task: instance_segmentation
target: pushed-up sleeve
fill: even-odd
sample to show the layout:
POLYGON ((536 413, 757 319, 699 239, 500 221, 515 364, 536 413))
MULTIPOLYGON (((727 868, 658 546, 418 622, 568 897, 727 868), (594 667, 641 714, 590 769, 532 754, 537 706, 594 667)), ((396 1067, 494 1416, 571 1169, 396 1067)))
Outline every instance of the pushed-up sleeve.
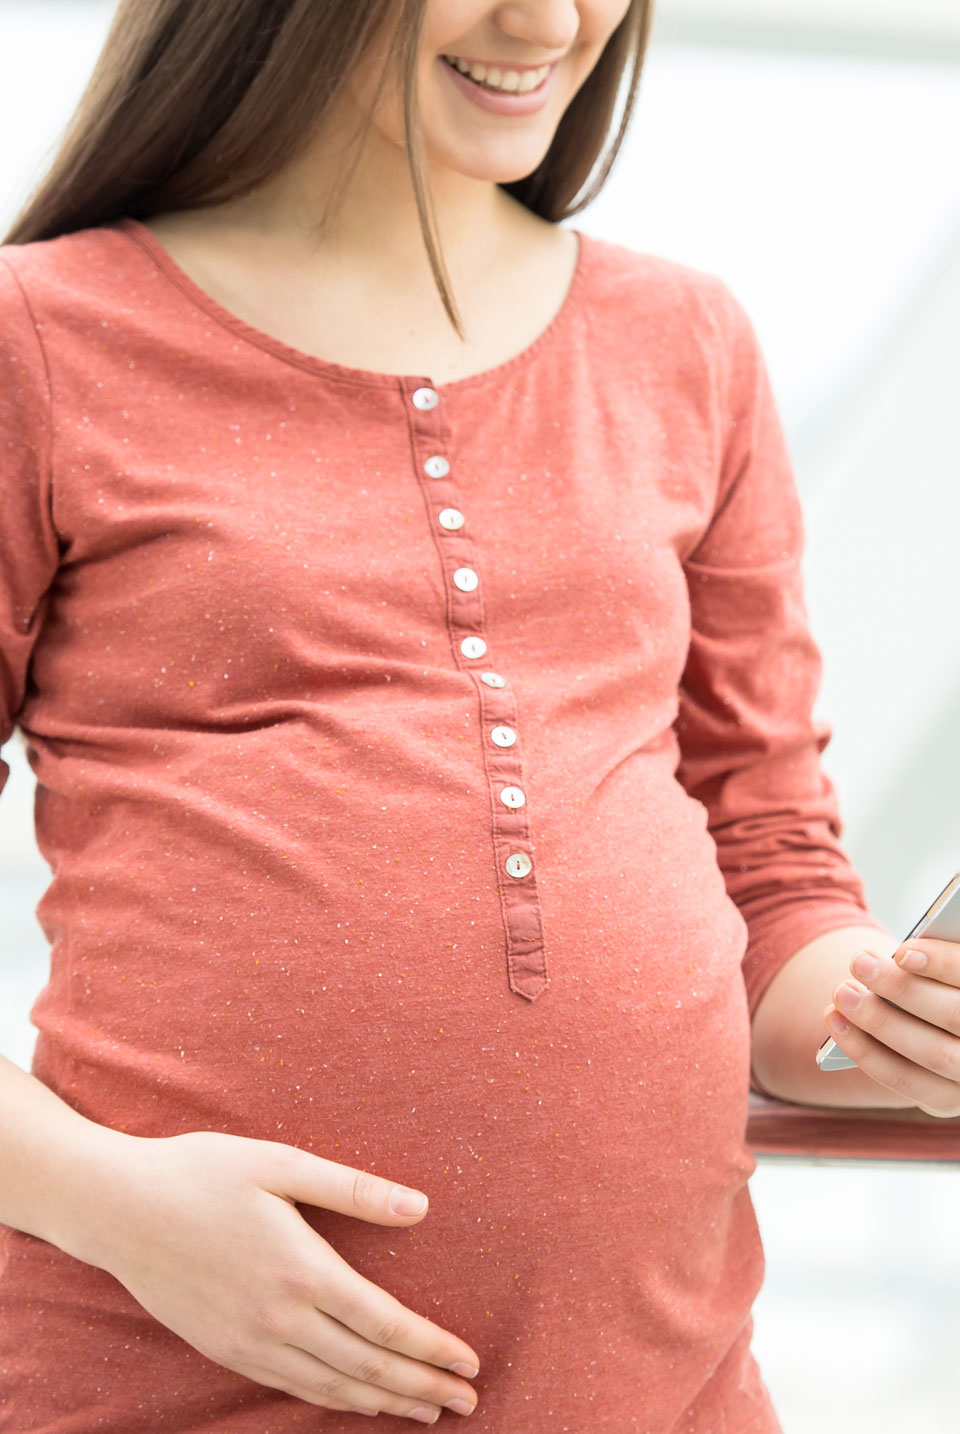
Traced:
POLYGON ((857 924, 887 929, 867 910, 862 879, 839 843, 843 831, 835 789, 819 763, 833 728, 811 716, 821 677, 821 656, 809 630, 801 573, 805 534, 798 492, 766 366, 750 319, 728 288, 717 281, 724 312, 727 360, 716 499, 710 523, 685 561, 692 629, 675 725, 681 755, 676 776, 690 796, 703 803, 727 890, 749 931, 742 968, 751 1019, 770 981, 804 943, 830 930, 857 924))
MULTIPOLYGON (((25 695, 30 658, 40 630, 46 605, 44 598, 58 568, 59 546, 51 511, 50 474, 50 400, 46 364, 27 299, 10 263, 0 254, 0 748, 9 740, 25 695)), ((9 776, 9 765, 0 759, 0 793, 9 776)))

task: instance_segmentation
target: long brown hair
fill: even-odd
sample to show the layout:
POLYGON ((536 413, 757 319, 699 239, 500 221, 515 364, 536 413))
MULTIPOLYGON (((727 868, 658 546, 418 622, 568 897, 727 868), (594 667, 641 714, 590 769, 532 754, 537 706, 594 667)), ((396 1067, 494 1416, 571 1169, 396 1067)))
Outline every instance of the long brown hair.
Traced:
MULTIPOLYGON (((299 155, 338 100, 345 79, 393 15, 397 29, 387 52, 400 66, 408 161, 427 254, 446 313, 459 336, 464 337, 440 247, 427 183, 417 101, 416 69, 427 0, 221 0, 120 0, 94 70, 49 166, 0 243, 23 244, 113 222, 126 215, 143 220, 158 213, 215 205, 247 194, 299 155)), ((542 163, 529 175, 501 187, 532 211, 553 223, 579 212, 596 196, 606 179, 632 117, 652 19, 653 0, 633 0, 590 74, 565 111, 542 163), (616 134, 604 152, 626 70, 629 81, 616 134)), ((341 196, 352 171, 345 167, 331 191, 334 202, 341 196)))

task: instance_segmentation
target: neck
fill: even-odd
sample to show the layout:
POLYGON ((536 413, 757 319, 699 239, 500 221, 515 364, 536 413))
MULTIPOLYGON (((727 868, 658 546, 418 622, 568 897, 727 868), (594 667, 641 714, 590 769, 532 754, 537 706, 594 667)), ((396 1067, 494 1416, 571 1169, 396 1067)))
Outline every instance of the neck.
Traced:
MULTIPOLYGON (((337 175, 351 152, 331 137, 313 145, 289 166, 249 194, 208 211, 208 220, 268 244, 274 256, 279 252, 308 267, 312 259, 364 272, 394 287, 398 283, 433 289, 433 283, 405 153, 372 126, 366 143, 334 211, 324 225, 323 216, 331 194, 330 175, 337 175)), ((452 278, 491 270, 503 252, 505 243, 532 219, 528 211, 494 183, 445 170, 433 171, 425 160, 424 179, 432 196, 438 238, 452 278)))

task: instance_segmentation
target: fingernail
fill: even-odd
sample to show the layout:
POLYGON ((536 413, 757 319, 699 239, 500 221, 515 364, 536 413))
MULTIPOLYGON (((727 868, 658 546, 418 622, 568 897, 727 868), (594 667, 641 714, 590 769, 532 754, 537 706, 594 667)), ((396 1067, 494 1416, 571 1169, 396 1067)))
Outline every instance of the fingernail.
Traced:
POLYGON ((899 964, 903 967, 913 971, 920 971, 927 965, 927 958, 926 954, 918 950, 908 950, 899 959, 899 964))
POLYGON ((861 992, 851 985, 844 983, 839 986, 835 993, 835 1002, 845 1009, 851 1011, 857 1009, 861 1001, 861 992))
POLYGON ((463 1362, 458 1362, 448 1367, 450 1371, 468 1379, 476 1376, 479 1368, 463 1362))
POLYGON ((371 1411, 358 1406, 349 1406, 346 1412, 356 1412, 369 1415, 370 1417, 374 1417, 379 1414, 379 1411, 371 1411))
POLYGON ((833 1012, 825 1018, 829 1028, 837 1034, 845 1034, 850 1028, 850 1023, 842 1016, 838 1012, 833 1012))
POLYGON ((395 1213, 403 1215, 422 1213, 428 1203, 426 1195, 404 1187, 395 1186, 391 1192, 390 1203, 391 1210, 395 1213))
POLYGON ((426 1423, 434 1423, 439 1417, 439 1412, 428 1409, 424 1407, 419 1407, 408 1412, 406 1416, 426 1423))
POLYGON ((468 1415, 473 1413, 475 1405, 459 1398, 446 1402, 445 1407, 452 1410, 462 1415, 468 1415))
POLYGON ((879 961, 870 953, 863 951, 856 954, 851 963, 851 970, 854 975, 862 980, 870 980, 876 977, 879 970, 879 961))

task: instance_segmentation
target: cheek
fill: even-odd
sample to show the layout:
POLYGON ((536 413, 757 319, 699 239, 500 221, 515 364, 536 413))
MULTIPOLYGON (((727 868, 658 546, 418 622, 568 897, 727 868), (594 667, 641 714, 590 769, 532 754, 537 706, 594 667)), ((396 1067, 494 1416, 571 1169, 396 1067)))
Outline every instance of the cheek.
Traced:
POLYGON ((392 139, 402 143, 403 131, 402 96, 403 84, 396 41, 397 25, 389 23, 389 16, 387 21, 369 43, 363 56, 346 80, 345 90, 346 108, 353 108, 358 118, 370 116, 374 126, 392 139))
POLYGON ((402 144, 404 139, 402 95, 402 77, 396 73, 396 66, 388 62, 387 72, 382 75, 386 57, 378 52, 355 71, 347 80, 346 87, 349 103, 356 109, 357 115, 365 120, 369 113, 373 127, 396 143, 402 144))
POLYGON ((608 32, 616 28, 626 17, 631 8, 631 0, 609 0, 605 7, 607 18, 607 26, 608 32))
POLYGON ((592 47, 595 43, 601 51, 613 33, 627 16, 631 8, 630 0, 600 0, 581 9, 580 35, 592 47))

